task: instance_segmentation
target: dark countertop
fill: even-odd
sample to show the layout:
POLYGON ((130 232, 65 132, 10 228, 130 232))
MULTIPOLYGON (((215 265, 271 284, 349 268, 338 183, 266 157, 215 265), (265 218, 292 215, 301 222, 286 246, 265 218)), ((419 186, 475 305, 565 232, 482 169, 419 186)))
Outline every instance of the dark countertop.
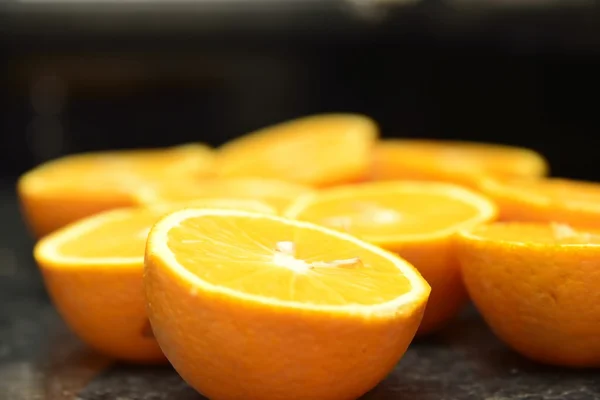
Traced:
MULTIPOLYGON (((203 399, 184 383, 171 368, 121 366, 87 349, 67 329, 49 302, 31 256, 32 243, 23 227, 12 191, 5 187, 0 192, 0 330, 0 398, 10 400, 196 400, 203 399)), ((574 371, 538 366, 523 359, 500 344, 473 312, 467 312, 461 319, 436 336, 415 342, 392 374, 372 392, 364 396, 364 400, 389 400, 394 399, 427 400, 586 400, 600 399, 600 375, 598 371, 574 371)))

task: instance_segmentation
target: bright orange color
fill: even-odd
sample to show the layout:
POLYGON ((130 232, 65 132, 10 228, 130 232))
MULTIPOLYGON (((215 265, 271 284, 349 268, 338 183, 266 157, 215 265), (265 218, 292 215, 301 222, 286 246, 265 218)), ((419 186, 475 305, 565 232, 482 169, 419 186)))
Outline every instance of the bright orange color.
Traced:
POLYGON ((192 386, 212 400, 244 399, 279 400, 318 399, 322 400, 355 399, 372 388, 388 374, 402 356, 417 330, 431 288, 410 264, 388 252, 348 235, 315 225, 277 217, 237 211, 189 209, 169 215, 156 224, 149 235, 146 253, 145 285, 151 323, 157 339, 169 360, 181 376, 192 386))
POLYGON ((381 141, 375 146, 372 176, 373 180, 388 180, 405 179, 443 181, 460 184, 470 187, 476 187, 480 179, 489 176, 501 178, 525 178, 545 176, 548 172, 548 163, 541 155, 531 150, 523 148, 494 144, 460 141, 416 139, 391 139, 381 141))
POLYGON ((41 237, 69 223, 105 210, 137 205, 137 196, 143 193, 147 184, 165 179, 172 180, 185 176, 204 177, 213 173, 213 151, 202 144, 191 144, 161 149, 131 150, 78 154, 64 157, 44 164, 23 175, 18 184, 18 191, 22 206, 24 217, 36 237, 41 237))
POLYGON ((600 230, 587 232, 577 231, 567 225, 523 223, 496 223, 479 227, 458 237, 458 251, 466 285, 475 304, 498 337, 524 356, 542 363, 576 367, 600 367, 600 236, 600 230))
POLYGON ((559 178, 499 181, 490 179, 485 180, 479 188, 499 205, 501 219, 507 221, 538 222, 560 222, 569 224, 576 227, 585 228, 600 229, 600 184, 591 182, 578 181, 559 178))
POLYGON ((270 205, 279 211, 283 211, 290 203, 298 197, 313 191, 310 187, 290 182, 271 179, 251 178, 233 178, 231 179, 208 179, 184 183, 179 180, 162 182, 156 186, 154 191, 149 191, 139 198, 141 202, 149 204, 205 198, 257 199, 270 205))
POLYGON ((365 177, 369 168, 372 147, 378 135, 377 125, 367 117, 355 114, 322 114, 298 119, 278 124, 250 133, 226 143, 219 149, 217 157, 219 177, 256 177, 280 179, 307 185, 321 187, 340 183, 357 181, 365 177))
POLYGON ((111 357, 132 362, 156 362, 165 360, 153 337, 146 316, 146 303, 143 293, 143 259, 147 235, 152 225, 164 214, 190 206, 205 207, 233 208, 266 213, 275 213, 272 208, 255 200, 218 200, 214 199, 145 208, 131 208, 107 211, 71 224, 43 238, 35 247, 34 255, 42 272, 47 289, 61 315, 76 334, 93 348, 111 357))
POLYGON ((426 334, 438 329, 458 313, 467 300, 451 238, 457 230, 495 219, 496 207, 485 198, 459 186, 439 183, 398 181, 370 183, 328 189, 314 195, 302 197, 285 212, 286 216, 316 223, 346 231, 360 238, 397 253, 415 266, 432 287, 432 292, 419 333, 426 334))

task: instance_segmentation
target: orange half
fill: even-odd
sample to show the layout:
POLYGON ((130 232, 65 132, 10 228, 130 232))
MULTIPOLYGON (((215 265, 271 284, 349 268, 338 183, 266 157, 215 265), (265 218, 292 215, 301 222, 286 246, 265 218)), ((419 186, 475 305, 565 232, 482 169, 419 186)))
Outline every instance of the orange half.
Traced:
POLYGON ((275 213, 272 208, 255 200, 210 199, 145 208, 131 208, 107 211, 69 225, 43 238, 34 248, 34 255, 43 275, 46 287, 56 307, 69 326, 84 342, 104 354, 124 361, 145 363, 165 361, 162 353, 153 337, 146 315, 146 303, 143 292, 143 260, 146 240, 151 227, 159 218, 167 213, 190 206, 203 207, 231 208, 266 213, 275 213))
POLYGON ((378 142, 374 149, 372 177, 375 180, 390 180, 405 179, 435 181, 444 181, 472 187, 476 187, 480 179, 488 176, 500 178, 523 178, 540 177, 548 174, 548 163, 540 154, 530 149, 496 144, 461 141, 424 139, 389 139, 378 142))
POLYGON ((430 284, 433 291, 419 332, 423 334, 431 332, 443 326, 460 310, 467 300, 452 242, 453 234, 462 229, 496 218, 496 206, 486 198, 459 186, 441 183, 397 181, 389 182, 366 183, 323 190, 315 194, 301 197, 284 212, 287 217, 308 221, 348 232, 360 238, 397 253, 415 266, 430 284))
POLYGON ((600 228, 600 184, 592 182, 578 181, 559 178, 549 178, 547 179, 507 180, 503 181, 488 179, 481 184, 480 189, 497 203, 500 209, 501 220, 510 221, 539 222, 560 222, 583 228, 600 228))
POLYGON ((218 175, 222 177, 258 177, 285 180, 311 186, 324 186, 361 180, 366 176, 369 168, 372 147, 378 135, 378 128, 372 120, 365 116, 354 114, 324 114, 306 117, 278 124, 244 135, 225 144, 218 151, 217 157, 218 175))
POLYGON ((600 361, 600 282, 600 230, 580 230, 564 224, 522 223, 513 222, 484 225, 460 234, 457 239, 457 247, 466 286, 475 304, 491 328, 502 340, 519 353, 538 362, 571 367, 600 367, 600 361))
POLYGON ((146 190, 146 186, 151 182, 166 180, 175 180, 184 176, 202 177, 213 173, 213 151, 206 146, 199 144, 190 144, 170 148, 141 150, 127 150, 78 154, 61 158, 44 164, 23 175, 18 182, 18 191, 24 217, 36 237, 41 237, 76 220, 110 209, 137 205, 137 197, 146 190))
POLYGON ((228 210, 200 210, 190 209, 168 215, 153 227, 147 243, 145 282, 149 316, 157 339, 169 360, 184 379, 201 393, 212 399, 317 399, 328 400, 358 398, 383 379, 400 359, 416 332, 430 290, 427 284, 410 264, 388 252, 346 234, 308 223, 268 215, 228 210))

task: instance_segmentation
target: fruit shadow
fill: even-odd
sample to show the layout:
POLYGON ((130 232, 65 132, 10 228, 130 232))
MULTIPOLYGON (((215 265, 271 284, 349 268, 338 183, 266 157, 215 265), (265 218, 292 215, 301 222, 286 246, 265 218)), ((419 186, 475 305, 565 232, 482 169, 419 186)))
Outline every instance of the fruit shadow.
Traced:
POLYGON ((521 356, 510 349, 498 340, 471 306, 459 318, 437 333, 415 339, 404 357, 388 378, 360 400, 376 400, 399 399, 424 400, 461 399, 467 400, 486 399, 500 400, 522 398, 582 399, 595 398, 600 391, 600 381, 597 370, 576 370, 540 365, 521 356))
POLYGON ((35 370, 39 378, 32 382, 36 396, 41 400, 86 400, 109 399, 154 399, 203 400, 204 398, 187 385, 169 365, 157 366, 127 365, 101 355, 83 343, 62 324, 57 324, 48 334, 48 345, 35 364, 35 370))

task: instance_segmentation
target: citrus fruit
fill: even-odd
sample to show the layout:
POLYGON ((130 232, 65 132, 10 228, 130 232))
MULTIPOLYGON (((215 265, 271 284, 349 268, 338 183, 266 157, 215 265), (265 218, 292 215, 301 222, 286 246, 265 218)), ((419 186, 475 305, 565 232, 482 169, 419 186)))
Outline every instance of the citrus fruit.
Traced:
POLYGON ((388 250, 397 253, 415 266, 432 287, 432 291, 419 333, 424 335, 441 327, 455 315, 467 301, 458 264, 453 250, 452 237, 457 230, 494 219, 496 215, 496 208, 491 202, 482 196, 456 185, 440 183, 399 181, 395 182, 378 182, 344 186, 322 190, 316 194, 301 197, 285 212, 286 216, 315 223, 345 231, 388 250))
POLYGON ((154 186, 154 190, 140 193, 140 203, 153 204, 167 202, 216 197, 221 198, 244 199, 257 199, 272 206, 280 212, 289 205, 289 203, 301 195, 313 192, 310 187, 290 182, 272 179, 252 178, 232 178, 230 179, 212 179, 196 180, 184 183, 180 180, 161 182, 154 186))
POLYGON ((423 139, 391 139, 378 142, 374 149, 372 176, 373 180, 390 180, 403 179, 445 181, 474 187, 482 177, 489 176, 502 178, 537 177, 546 175, 548 171, 548 163, 541 155, 529 149, 495 144, 462 141, 423 139))
POLYGON ((485 179, 479 189, 496 202, 500 210, 500 219, 508 221, 539 222, 562 222, 583 228, 600 228, 600 184, 591 182, 579 181, 557 178, 541 179, 499 180, 485 179))
POLYGON ((230 210, 188 209, 165 216, 151 229, 146 250, 145 284, 149 317, 156 337, 167 357, 179 374, 193 387, 210 399, 252 399, 275 400, 314 399, 328 400, 356 398, 371 389, 389 373, 402 356, 417 330, 430 289, 427 283, 409 263, 386 251, 348 235, 309 223, 261 214, 230 210))
POLYGON ((370 162, 372 146, 378 134, 378 129, 375 123, 367 117, 355 114, 323 114, 298 119, 271 126, 242 136, 227 143, 220 148, 217 155, 218 175, 222 177, 259 177, 285 180, 312 186, 323 186, 359 180, 367 174, 370 162))
POLYGON ((457 247, 466 286, 475 304, 496 335, 515 350, 528 358, 544 363, 576 367, 600 367, 600 239, 600 231, 579 231, 567 225, 537 223, 499 222, 488 225, 484 225, 462 233, 457 237, 457 247))
POLYGON ((186 175, 202 177, 212 172, 213 152, 206 146, 199 144, 191 144, 162 149, 130 150, 76 154, 45 163, 23 175, 18 182, 18 191, 25 219, 36 237, 40 237, 78 219, 109 209, 136 205, 136 193, 144 190, 144 185, 152 181, 177 178, 186 175))
POLYGON ((204 207, 234 208, 260 212, 275 213, 270 207, 255 200, 222 200, 213 199, 145 208, 129 208, 106 211, 65 226, 40 240, 34 250, 34 256, 42 272, 47 289, 59 312, 74 332, 88 345, 109 356, 130 362, 153 362, 165 360, 153 337, 147 320, 143 290, 143 262, 146 239, 151 226, 163 215, 187 206, 204 207))

